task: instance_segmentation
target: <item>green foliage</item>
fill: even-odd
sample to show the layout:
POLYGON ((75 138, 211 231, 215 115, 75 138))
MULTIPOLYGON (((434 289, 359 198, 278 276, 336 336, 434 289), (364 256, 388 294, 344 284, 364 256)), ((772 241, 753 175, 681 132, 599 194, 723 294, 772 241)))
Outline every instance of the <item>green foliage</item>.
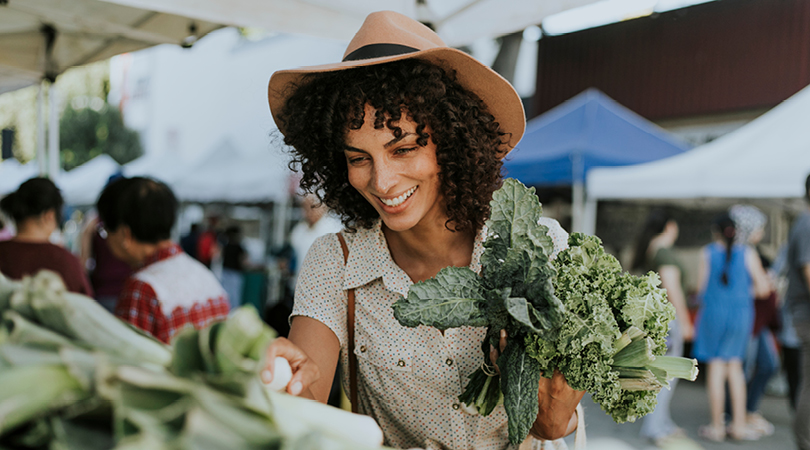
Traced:
POLYGON ((537 391, 540 374, 538 361, 526 357, 524 339, 528 335, 541 335, 549 338, 555 334, 554 321, 562 317, 562 303, 555 297, 553 284, 554 270, 548 257, 553 248, 547 227, 537 224, 543 210, 532 188, 527 188, 514 179, 506 179, 502 188, 495 192, 491 204, 492 216, 487 222, 488 233, 482 258, 482 276, 478 276, 468 268, 445 267, 433 279, 414 284, 406 297, 394 303, 394 316, 405 326, 427 325, 442 329, 463 326, 488 326, 487 339, 482 344, 484 364, 489 364, 489 345, 498 345, 500 330, 505 329, 510 336, 503 354, 498 361, 501 377, 479 369, 470 376, 471 380, 459 398, 486 416, 501 399, 496 387, 500 384, 505 409, 509 419, 509 438, 512 443, 523 442, 537 415, 538 407, 537 391))
POLYGON ((569 248, 561 252, 553 263, 556 270, 555 289, 566 309, 558 335, 551 339, 535 336, 526 336, 527 352, 537 360, 545 374, 551 374, 555 368, 561 371, 572 388, 590 392, 593 399, 617 422, 633 421, 654 409, 658 390, 666 384, 667 373, 651 367, 656 355, 662 355, 666 350, 665 342, 669 323, 674 317, 674 309, 667 299, 657 274, 652 272, 642 278, 624 272, 615 257, 606 253, 597 237, 573 232, 569 239, 569 248), (631 338, 623 339, 622 330, 633 329, 631 338), (654 375, 663 373, 660 378, 654 375))
POLYGON ((80 165, 101 154, 107 154, 120 164, 124 164, 142 155, 142 150, 138 133, 125 127, 120 111, 110 105, 105 104, 98 110, 89 107, 74 109, 73 105, 69 103, 60 121, 60 143, 62 166, 65 170, 69 170, 80 165))
POLYGON ((414 284, 406 297, 394 303, 394 316, 405 326, 431 326, 441 329, 462 326, 488 326, 487 337, 482 344, 484 365, 473 373, 460 400, 483 415, 488 415, 501 400, 509 419, 508 427, 510 443, 520 443, 525 439, 538 413, 538 385, 540 376, 551 378, 556 368, 561 371, 572 388, 587 391, 618 422, 631 421, 651 411, 655 405, 657 392, 674 376, 691 379, 696 377, 695 360, 674 358, 657 362, 655 358, 666 351, 665 340, 674 312, 655 273, 637 277, 624 272, 616 259, 605 252, 599 238, 578 233, 570 235, 569 247, 550 262, 553 246, 547 227, 537 224, 543 211, 533 189, 508 178, 493 196, 480 278, 467 268, 444 268, 435 278, 414 284), (498 360, 500 375, 488 368, 490 344, 497 347, 501 328, 510 335, 505 350, 498 360), (618 353, 620 364, 612 360, 618 353))

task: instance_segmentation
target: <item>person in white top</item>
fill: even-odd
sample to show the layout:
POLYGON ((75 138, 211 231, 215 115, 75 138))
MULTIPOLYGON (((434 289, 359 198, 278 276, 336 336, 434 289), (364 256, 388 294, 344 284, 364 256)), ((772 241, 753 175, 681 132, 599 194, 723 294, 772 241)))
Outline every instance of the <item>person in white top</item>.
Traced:
POLYGON ((296 281, 306 255, 308 251, 317 238, 324 235, 341 231, 343 227, 340 221, 328 213, 328 208, 318 200, 314 194, 305 194, 302 198, 301 207, 303 215, 303 219, 294 226, 291 232, 290 238, 291 244, 295 253, 296 263, 293 278, 293 286, 296 281))

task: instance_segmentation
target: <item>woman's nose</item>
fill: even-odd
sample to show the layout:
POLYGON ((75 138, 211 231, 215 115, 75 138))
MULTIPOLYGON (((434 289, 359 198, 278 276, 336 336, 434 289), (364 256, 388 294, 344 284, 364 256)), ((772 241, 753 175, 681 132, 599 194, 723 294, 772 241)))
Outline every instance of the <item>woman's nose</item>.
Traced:
POLYGON ((372 187, 380 194, 385 194, 396 185, 396 174, 392 165, 385 161, 375 161, 372 176, 372 187))

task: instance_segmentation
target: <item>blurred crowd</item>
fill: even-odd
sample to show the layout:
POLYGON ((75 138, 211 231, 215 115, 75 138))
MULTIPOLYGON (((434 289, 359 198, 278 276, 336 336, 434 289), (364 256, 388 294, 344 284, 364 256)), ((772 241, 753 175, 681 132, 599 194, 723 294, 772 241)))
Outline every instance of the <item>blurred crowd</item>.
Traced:
MULTIPOLYGON (((676 312, 667 341, 669 355, 696 357, 702 366, 711 421, 696 432, 705 441, 753 441, 774 433, 774 426, 759 408, 767 387, 777 378, 785 380, 787 403, 795 415, 795 436, 801 448, 810 448, 810 375, 810 326, 810 207, 795 220, 787 241, 772 261, 760 249, 769 217, 753 205, 737 204, 717 216, 712 227, 713 240, 700 249, 696 290, 687 286, 685 265, 677 250, 679 225, 667 208, 652 209, 636 242, 631 270, 637 273, 656 271, 676 312)), ((178 217, 178 202, 170 188, 160 181, 143 177, 111 179, 100 196, 93 212, 88 213, 79 236, 78 255, 58 243, 64 205, 59 189, 47 178, 31 178, 0 201, 0 273, 16 279, 47 268, 61 275, 68 290, 91 296, 110 312, 168 343, 183 326, 201 327, 220 319, 245 302, 246 273, 253 269, 242 241, 242 229, 234 223, 223 227, 220 216, 210 216, 205 224, 195 222, 176 243, 171 237, 178 217)), ((341 230, 341 222, 330 215, 314 195, 300 197, 302 219, 290 231, 286 245, 273 251, 276 272, 282 274, 278 298, 256 304, 265 320, 283 336, 289 329, 287 319, 292 309, 294 287, 299 268, 316 237, 341 230)), ((694 448, 700 448, 670 415, 670 400, 678 389, 673 379, 671 389, 660 391, 657 409, 642 420, 641 435, 662 448, 688 440, 694 448)), ((804 188, 810 203, 810 175, 804 188)))
POLYGON ((0 272, 14 280, 46 268, 61 275, 68 290, 92 297, 108 311, 166 342, 185 326, 203 327, 213 321, 222 319, 232 310, 244 304, 253 304, 264 319, 282 335, 288 333, 297 269, 313 241, 321 235, 340 230, 341 224, 312 196, 299 196, 302 219, 289 231, 286 244, 272 251, 266 263, 253 262, 243 242, 242 228, 237 221, 213 214, 201 223, 193 223, 176 241, 179 204, 172 190, 162 182, 149 178, 112 176, 91 210, 63 219, 63 212, 68 210, 56 185, 49 178, 37 177, 23 182, 16 191, 4 197, 0 205, 0 272))

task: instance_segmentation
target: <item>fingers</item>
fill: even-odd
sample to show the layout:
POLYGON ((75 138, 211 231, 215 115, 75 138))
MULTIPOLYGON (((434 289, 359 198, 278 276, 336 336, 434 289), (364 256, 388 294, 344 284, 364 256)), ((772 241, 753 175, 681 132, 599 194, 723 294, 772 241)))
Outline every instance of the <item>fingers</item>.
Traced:
POLYGON ((502 352, 505 350, 508 336, 506 330, 500 330, 498 348, 497 348, 490 344, 490 351, 489 355, 490 361, 494 367, 497 373, 501 374, 497 365, 497 360, 502 352))
POLYGON ((265 365, 261 373, 262 380, 265 384, 269 384, 273 379, 275 371, 275 357, 281 357, 287 360, 293 373, 291 380, 287 385, 287 392, 292 395, 298 395, 319 379, 320 375, 317 365, 313 363, 301 349, 285 338, 281 337, 273 341, 267 349, 265 356, 265 365))

